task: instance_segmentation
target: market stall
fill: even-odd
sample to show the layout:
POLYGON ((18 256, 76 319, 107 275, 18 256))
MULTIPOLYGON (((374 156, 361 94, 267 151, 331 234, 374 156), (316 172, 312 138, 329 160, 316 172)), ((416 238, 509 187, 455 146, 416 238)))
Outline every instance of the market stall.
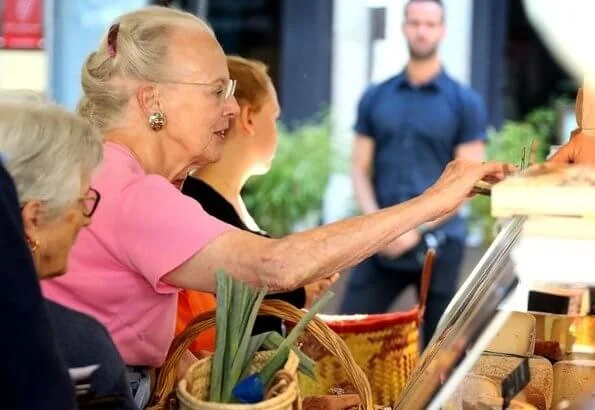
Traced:
MULTIPOLYGON (((372 338, 356 338, 362 328, 353 323, 343 333, 337 326, 337 318, 327 318, 338 332, 332 332, 323 320, 316 319, 305 327, 326 353, 308 358, 323 364, 322 371, 328 371, 323 358, 334 357, 345 379, 335 379, 327 374, 319 382, 325 384, 315 398, 305 397, 304 408, 333 409, 360 407, 389 406, 399 410, 434 409, 456 410, 463 409, 591 409, 589 400, 595 392, 595 317, 590 309, 589 288, 595 285, 595 167, 541 164, 514 175, 492 188, 493 214, 508 221, 453 300, 442 319, 432 340, 415 366, 411 363, 418 356, 398 349, 399 341, 410 347, 417 334, 415 328, 419 316, 410 320, 403 315, 400 323, 413 328, 393 334, 392 350, 386 336, 397 323, 392 316, 374 318, 382 337, 378 340, 386 344, 381 373, 389 368, 411 377, 403 388, 400 381, 389 375, 386 379, 395 382, 400 394, 395 402, 382 402, 386 388, 381 378, 370 376, 369 361, 358 362, 366 348, 376 354, 382 352, 372 338), (567 296, 566 312, 530 312, 529 294, 536 289, 555 298, 567 296), (350 345, 349 338, 359 342, 350 345)), ((309 379, 310 384, 298 383, 296 367, 292 365, 291 399, 286 406, 302 405, 300 397, 311 392, 318 379, 309 379)), ((303 314, 266 302, 260 313, 276 314, 295 324, 303 314)), ((186 376, 177 389, 189 398, 195 390, 204 399, 206 386, 193 390, 190 381, 196 379, 196 374, 186 376)), ((214 313, 195 322, 194 334, 214 322, 214 313)), ((167 398, 172 383, 163 390, 162 399, 167 398)), ((178 343, 172 350, 177 354, 185 349, 178 343)), ((371 322, 367 319, 365 331, 369 333, 371 322)), ((314 350, 302 349, 311 355, 314 350)))
MULTIPOLYGON (((424 290, 421 295, 421 305, 410 312, 356 317, 316 317, 276 301, 250 305, 251 317, 257 313, 277 316, 287 321, 292 348, 267 378, 257 401, 237 403, 237 396, 213 404, 211 367, 217 363, 218 352, 191 369, 176 387, 174 383, 176 365, 188 345, 199 332, 215 324, 215 311, 194 319, 185 333, 176 338, 167 361, 159 376, 153 403, 156 409, 174 408, 201 409, 237 409, 253 406, 263 409, 299 408, 334 409, 391 407, 398 410, 527 409, 551 410, 574 409, 592 409, 595 392, 595 317, 591 297, 595 283, 595 166, 546 163, 522 168, 493 187, 481 186, 478 192, 492 196, 492 215, 505 222, 503 228, 452 300, 426 350, 418 357, 418 327, 423 318, 424 290)), ((230 395, 253 371, 261 375, 269 358, 289 343, 272 339, 244 336, 244 350, 256 356, 238 356, 243 364, 238 369, 236 382, 225 387, 230 395), (268 342, 267 353, 255 353, 268 342)), ((577 121, 583 133, 595 135, 595 82, 587 79, 577 101, 577 121)), ((232 335, 236 318, 229 310, 236 306, 236 294, 230 290, 226 308, 218 307, 217 316, 228 315, 229 324, 216 323, 232 335)), ((427 291, 433 257, 431 251, 427 257, 421 287, 427 291)), ((237 361, 226 352, 219 371, 228 371, 222 363, 237 361)), ((256 297, 247 294, 237 300, 251 300, 256 297)), ((248 313, 241 310, 240 317, 247 318, 248 313)), ((248 290, 238 284, 240 293, 248 290)), ((249 336, 249 326, 243 332, 249 336)))

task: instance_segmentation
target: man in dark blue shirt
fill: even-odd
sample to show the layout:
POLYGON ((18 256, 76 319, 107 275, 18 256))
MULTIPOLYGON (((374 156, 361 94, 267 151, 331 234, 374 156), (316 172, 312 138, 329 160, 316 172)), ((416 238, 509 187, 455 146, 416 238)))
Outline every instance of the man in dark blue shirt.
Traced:
MULTIPOLYGON (((486 121, 483 103, 478 94, 449 77, 442 67, 437 54, 438 46, 445 33, 443 4, 436 0, 411 0, 406 4, 403 30, 410 50, 410 59, 404 71, 382 83, 370 87, 360 100, 355 128, 356 136, 353 157, 353 179, 356 196, 363 213, 369 213, 406 201, 421 194, 437 180, 448 163, 455 158, 483 161, 486 121)), ((456 290, 459 271, 463 256, 466 228, 464 219, 457 213, 405 233, 382 252, 363 262, 353 273, 342 308, 342 313, 381 313, 386 311, 398 294, 411 284, 419 286, 424 253, 428 247, 437 248, 437 253, 425 315, 424 333, 426 344, 431 337, 441 316, 456 290)))

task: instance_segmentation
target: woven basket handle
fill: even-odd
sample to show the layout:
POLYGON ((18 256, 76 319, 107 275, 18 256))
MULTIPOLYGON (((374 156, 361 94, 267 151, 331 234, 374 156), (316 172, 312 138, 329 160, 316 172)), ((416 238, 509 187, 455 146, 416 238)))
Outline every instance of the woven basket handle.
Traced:
POLYGON ((425 311, 429 289, 431 281, 433 267, 436 253, 435 249, 431 248, 427 250, 424 261, 421 278, 420 294, 419 298, 420 302, 419 307, 420 317, 420 321, 423 321, 423 318, 425 311))
MULTIPOLYGON (((213 310, 196 316, 188 325, 185 330, 174 339, 164 363, 160 370, 151 402, 156 406, 165 406, 170 395, 175 388, 178 365, 184 353, 201 332, 215 325, 215 311, 213 310)), ((372 390, 365 374, 355 361, 344 341, 336 334, 321 320, 315 317, 308 323, 306 330, 341 363, 354 387, 359 393, 363 409, 368 410, 374 410, 372 390)), ((259 310, 259 316, 271 316, 285 320, 289 322, 296 323, 304 316, 304 312, 283 301, 277 300, 264 300, 259 310)))

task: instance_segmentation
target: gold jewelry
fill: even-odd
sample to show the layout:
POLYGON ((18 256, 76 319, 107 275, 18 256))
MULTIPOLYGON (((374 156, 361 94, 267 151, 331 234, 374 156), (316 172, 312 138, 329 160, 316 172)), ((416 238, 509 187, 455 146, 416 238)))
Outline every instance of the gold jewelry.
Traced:
POLYGON ((30 248, 31 252, 35 253, 38 250, 40 243, 38 240, 31 240, 28 236, 27 238, 27 242, 30 248))
POLYGON ((161 130, 164 126, 166 122, 166 118, 164 113, 157 111, 150 115, 148 121, 150 126, 152 130, 157 131, 161 130))

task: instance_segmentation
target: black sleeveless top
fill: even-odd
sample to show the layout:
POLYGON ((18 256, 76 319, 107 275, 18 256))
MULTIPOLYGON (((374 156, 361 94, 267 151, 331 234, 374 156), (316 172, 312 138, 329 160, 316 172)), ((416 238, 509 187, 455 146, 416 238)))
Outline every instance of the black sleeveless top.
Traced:
MULTIPOLYGON (((220 220, 238 228, 262 236, 269 237, 268 233, 261 231, 253 231, 245 225, 231 203, 205 182, 199 179, 191 177, 187 177, 180 192, 198 201, 206 212, 220 220)), ((300 309, 304 307, 306 299, 305 289, 301 288, 294 291, 270 295, 265 298, 270 299, 279 299, 287 302, 300 309)), ((281 333, 281 321, 277 319, 268 317, 259 317, 256 321, 253 334, 257 334, 270 331, 276 331, 281 333)))

